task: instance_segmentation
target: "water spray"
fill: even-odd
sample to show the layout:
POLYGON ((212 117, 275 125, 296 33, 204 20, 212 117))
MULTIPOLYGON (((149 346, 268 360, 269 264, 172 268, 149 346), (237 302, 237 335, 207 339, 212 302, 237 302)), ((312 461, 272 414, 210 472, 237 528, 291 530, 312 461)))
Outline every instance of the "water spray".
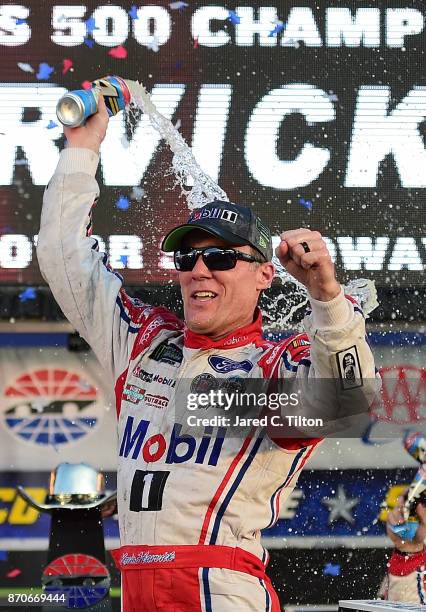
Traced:
MULTIPOLYGON (((215 200, 229 201, 228 196, 210 176, 202 170, 195 158, 192 151, 172 122, 158 111, 149 94, 140 82, 115 76, 108 76, 94 81, 90 89, 72 91, 64 95, 57 104, 57 115, 60 122, 69 127, 83 126, 88 117, 97 112, 99 95, 103 95, 110 118, 122 110, 126 112, 131 124, 136 127, 141 111, 147 115, 152 126, 163 138, 173 153, 172 168, 175 179, 175 186, 179 185, 189 210, 202 207, 215 200), (189 181, 193 186, 188 186, 189 181)), ((274 254, 272 261, 276 269, 276 275, 284 286, 292 283, 292 297, 280 295, 269 299, 265 313, 265 328, 290 328, 296 312, 308 304, 308 296, 305 287, 290 275, 274 254)), ((373 281, 364 279, 356 279, 343 288, 345 293, 356 299, 366 315, 377 307, 377 293, 373 281)))

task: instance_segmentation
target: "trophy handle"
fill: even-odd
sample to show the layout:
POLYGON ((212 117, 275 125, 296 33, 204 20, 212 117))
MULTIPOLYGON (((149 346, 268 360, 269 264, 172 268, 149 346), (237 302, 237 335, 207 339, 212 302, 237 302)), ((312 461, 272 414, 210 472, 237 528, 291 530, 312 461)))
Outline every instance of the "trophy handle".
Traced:
POLYGON ((113 491, 103 497, 99 500, 94 501, 87 504, 62 504, 55 502, 41 504, 34 500, 25 490, 21 485, 17 485, 17 493, 33 508, 40 512, 45 512, 49 513, 54 509, 80 509, 82 510, 91 509, 103 506, 109 502, 116 500, 117 492, 113 491))

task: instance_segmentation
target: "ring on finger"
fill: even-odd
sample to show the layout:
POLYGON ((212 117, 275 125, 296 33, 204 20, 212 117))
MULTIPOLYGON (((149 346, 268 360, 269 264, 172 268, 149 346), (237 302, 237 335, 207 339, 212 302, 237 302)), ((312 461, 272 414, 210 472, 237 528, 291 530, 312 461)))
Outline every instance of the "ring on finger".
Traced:
POLYGON ((300 243, 303 248, 305 252, 305 253, 309 253, 310 252, 310 248, 307 242, 305 241, 304 241, 300 243))

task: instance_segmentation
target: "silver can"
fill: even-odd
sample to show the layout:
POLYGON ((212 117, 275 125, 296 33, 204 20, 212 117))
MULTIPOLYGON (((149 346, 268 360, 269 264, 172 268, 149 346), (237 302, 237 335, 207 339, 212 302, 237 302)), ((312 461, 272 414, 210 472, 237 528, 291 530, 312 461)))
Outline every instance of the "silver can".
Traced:
POLYGON ((68 127, 77 127, 83 125, 88 117, 96 113, 98 105, 99 91, 96 87, 88 90, 75 90, 64 95, 58 102, 56 109, 56 113, 59 120, 62 124, 68 127))

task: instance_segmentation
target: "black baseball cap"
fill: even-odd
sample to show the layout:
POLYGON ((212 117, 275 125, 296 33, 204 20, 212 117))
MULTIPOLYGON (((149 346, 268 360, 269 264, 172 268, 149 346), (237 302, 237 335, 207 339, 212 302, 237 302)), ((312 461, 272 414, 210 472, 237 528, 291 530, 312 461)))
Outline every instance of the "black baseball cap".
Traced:
POLYGON ((216 200, 192 211, 187 223, 176 227, 167 234, 162 243, 162 250, 166 252, 176 251, 180 248, 183 237, 195 229, 200 229, 225 240, 231 244, 239 246, 250 245, 256 249, 267 261, 271 261, 273 252, 270 230, 252 210, 251 208, 225 201, 216 200))

